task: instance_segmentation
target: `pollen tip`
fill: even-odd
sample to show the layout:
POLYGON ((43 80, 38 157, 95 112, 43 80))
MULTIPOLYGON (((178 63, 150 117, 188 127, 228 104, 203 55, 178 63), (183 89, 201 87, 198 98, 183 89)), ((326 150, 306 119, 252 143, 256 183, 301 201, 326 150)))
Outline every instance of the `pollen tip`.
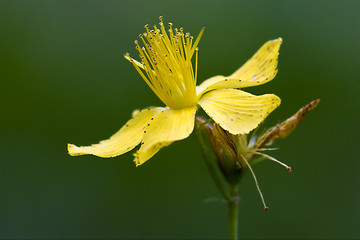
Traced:
POLYGON ((265 212, 266 211, 269 209, 266 205, 264 208, 265 212))
POLYGON ((149 24, 147 24, 143 27, 147 29, 149 28, 149 24))
POLYGON ((203 26, 202 29, 205 30, 205 26, 203 26))
POLYGON ((163 18, 163 16, 159 16, 159 20, 162 20, 163 18))
POLYGON ((292 170, 292 168, 290 167, 288 167, 287 170, 290 174, 292 170))

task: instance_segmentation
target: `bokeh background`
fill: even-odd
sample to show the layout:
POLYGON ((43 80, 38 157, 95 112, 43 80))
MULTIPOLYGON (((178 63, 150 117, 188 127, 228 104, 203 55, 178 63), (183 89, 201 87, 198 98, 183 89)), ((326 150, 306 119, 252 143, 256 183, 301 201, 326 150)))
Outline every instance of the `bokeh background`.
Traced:
POLYGON ((82 145, 95 143, 112 135, 128 120, 134 109, 163 105, 149 89, 131 65, 121 56, 128 51, 136 56, 133 42, 146 24, 157 24, 159 15, 196 36, 202 27, 207 26, 200 44, 199 67, 199 82, 217 74, 229 75, 248 59, 267 40, 282 37, 284 41, 280 51, 279 72, 276 78, 268 84, 247 90, 255 94, 274 93, 281 97, 283 104, 266 119, 265 126, 271 126, 290 116, 302 106, 317 98, 321 99, 320 104, 286 140, 280 140, 275 144, 281 149, 271 154, 292 167, 293 171, 290 175, 281 166, 267 160, 254 169, 270 209, 265 213, 251 175, 244 177, 240 190, 242 200, 239 211, 239 236, 248 239, 360 239, 359 123, 360 111, 359 89, 360 85, 359 61, 360 51, 360 1, 354 1, 88 1, 35 1, 0 0, 0 239, 223 239, 227 237, 227 207, 220 201, 205 201, 220 197, 209 175, 194 137, 178 142, 162 150, 143 166, 136 168, 131 153, 112 159, 103 159, 92 156, 72 157, 67 155, 66 146, 69 142, 82 145))

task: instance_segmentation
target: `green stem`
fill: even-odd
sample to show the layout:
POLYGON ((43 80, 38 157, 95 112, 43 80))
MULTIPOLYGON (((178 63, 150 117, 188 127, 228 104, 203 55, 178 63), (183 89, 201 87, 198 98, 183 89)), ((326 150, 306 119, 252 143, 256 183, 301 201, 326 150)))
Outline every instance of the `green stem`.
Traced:
POLYGON ((237 230, 238 222, 238 211, 239 197, 237 193, 237 185, 232 185, 230 188, 231 201, 228 201, 229 213, 229 239, 232 240, 237 240, 238 238, 238 228, 237 230))

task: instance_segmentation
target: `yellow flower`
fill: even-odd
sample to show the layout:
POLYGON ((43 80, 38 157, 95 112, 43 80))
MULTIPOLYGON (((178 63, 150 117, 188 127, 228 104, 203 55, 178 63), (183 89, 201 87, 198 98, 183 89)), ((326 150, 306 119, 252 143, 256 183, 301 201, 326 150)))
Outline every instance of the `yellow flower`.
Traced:
POLYGON ((141 62, 134 60, 127 53, 124 57, 130 61, 147 84, 166 106, 149 108, 139 111, 134 111, 133 116, 120 130, 108 139, 94 145, 78 147, 72 144, 68 144, 68 153, 73 156, 90 154, 102 157, 114 157, 126 153, 141 144, 140 149, 134 154, 136 166, 140 165, 149 159, 161 149, 175 141, 187 138, 194 129, 195 115, 199 104, 209 116, 224 129, 235 135, 247 133, 257 127, 266 117, 272 111, 280 104, 280 100, 276 95, 270 94, 256 96, 237 89, 263 84, 273 79, 277 72, 278 55, 282 39, 280 38, 266 42, 255 54, 252 58, 230 76, 215 76, 196 86, 197 78, 198 44, 203 33, 204 27, 195 41, 189 33, 184 33, 182 28, 174 30, 169 22, 169 35, 166 31, 161 16, 160 18, 160 29, 154 26, 154 30, 150 30, 148 25, 145 25, 146 33, 139 35, 144 47, 139 46, 139 41, 135 41, 136 48, 140 54, 141 62), (194 53, 196 57, 193 66, 192 59, 194 53))

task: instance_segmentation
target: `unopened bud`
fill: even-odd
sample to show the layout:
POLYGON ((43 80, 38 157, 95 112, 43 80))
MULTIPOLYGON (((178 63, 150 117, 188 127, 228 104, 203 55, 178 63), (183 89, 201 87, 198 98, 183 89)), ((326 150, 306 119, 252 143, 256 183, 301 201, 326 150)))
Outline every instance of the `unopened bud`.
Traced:
MULTIPOLYGON (((203 130, 204 130, 208 138, 210 144, 213 151, 216 156, 218 165, 226 180, 231 184, 236 184, 240 181, 241 166, 237 158, 237 151, 235 139, 234 135, 231 134, 225 130, 221 128, 218 124, 214 123, 214 126, 208 123, 203 126, 203 130)), ((197 119, 198 124, 201 123, 201 119, 197 119)))

